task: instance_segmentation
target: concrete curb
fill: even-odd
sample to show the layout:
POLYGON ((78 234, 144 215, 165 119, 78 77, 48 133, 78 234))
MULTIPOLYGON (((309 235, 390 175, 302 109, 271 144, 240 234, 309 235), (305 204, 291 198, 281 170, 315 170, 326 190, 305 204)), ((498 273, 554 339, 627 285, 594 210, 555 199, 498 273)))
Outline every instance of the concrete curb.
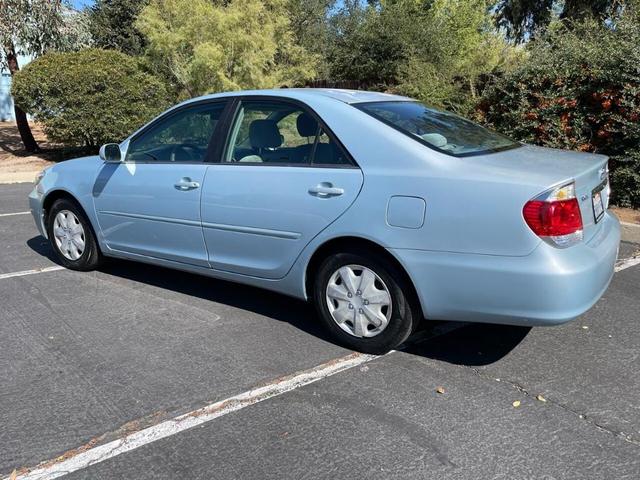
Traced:
POLYGON ((639 244, 640 246, 640 225, 626 222, 621 222, 622 234, 622 240, 627 242, 639 244))
POLYGON ((20 172, 0 172, 0 184, 30 183, 34 181, 35 176, 42 170, 40 168, 39 170, 20 172))

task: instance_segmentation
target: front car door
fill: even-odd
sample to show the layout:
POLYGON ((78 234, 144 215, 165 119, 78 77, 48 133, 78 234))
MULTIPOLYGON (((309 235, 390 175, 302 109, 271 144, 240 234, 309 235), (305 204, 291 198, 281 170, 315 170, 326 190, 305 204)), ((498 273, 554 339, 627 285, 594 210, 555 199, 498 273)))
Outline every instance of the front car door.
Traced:
POLYGON ((164 115, 133 137, 128 144, 124 161, 118 164, 105 164, 98 176, 94 190, 94 202, 97 216, 106 244, 113 250, 208 267, 208 257, 202 233, 200 210, 201 187, 204 181, 207 165, 206 161, 215 147, 215 132, 226 104, 223 100, 186 105, 164 115))
POLYGON ((289 270, 302 250, 312 239, 345 211, 357 197, 363 181, 362 173, 316 115, 300 103, 275 98, 262 97, 236 101, 234 120, 229 131, 229 142, 218 163, 212 163, 206 175, 202 196, 202 222, 211 267, 219 270, 272 279, 282 278, 289 270))

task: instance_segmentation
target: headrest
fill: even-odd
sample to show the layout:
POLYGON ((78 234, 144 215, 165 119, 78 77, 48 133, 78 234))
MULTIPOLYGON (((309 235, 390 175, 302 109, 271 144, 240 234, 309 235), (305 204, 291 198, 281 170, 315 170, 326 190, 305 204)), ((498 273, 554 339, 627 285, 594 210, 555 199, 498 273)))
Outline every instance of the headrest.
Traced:
POLYGON ((275 148, 281 146, 282 140, 279 129, 275 121, 267 119, 260 119, 252 121, 249 127, 249 137, 252 148, 275 148))
POLYGON ((446 137, 440 134, 436 133, 428 133, 419 136, 426 141, 432 145, 436 147, 444 147, 448 142, 446 137))
POLYGON ((300 136, 305 137, 315 136, 317 132, 318 126, 317 121, 308 114, 303 112, 297 118, 297 129, 300 136))

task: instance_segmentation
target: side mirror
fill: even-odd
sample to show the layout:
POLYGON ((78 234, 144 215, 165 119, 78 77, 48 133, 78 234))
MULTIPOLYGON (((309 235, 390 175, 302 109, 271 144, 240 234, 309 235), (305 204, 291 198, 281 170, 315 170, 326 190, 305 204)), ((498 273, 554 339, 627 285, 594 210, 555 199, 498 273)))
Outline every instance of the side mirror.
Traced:
POLYGON ((104 162, 111 163, 117 163, 121 162, 121 153, 119 145, 114 143, 110 143, 102 146, 99 151, 99 156, 104 162))

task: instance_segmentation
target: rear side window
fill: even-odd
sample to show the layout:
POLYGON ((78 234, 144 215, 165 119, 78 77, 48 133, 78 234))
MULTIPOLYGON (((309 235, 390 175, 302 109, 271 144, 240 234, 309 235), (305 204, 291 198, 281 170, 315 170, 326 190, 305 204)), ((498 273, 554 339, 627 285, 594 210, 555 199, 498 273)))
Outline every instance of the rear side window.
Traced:
POLYGON ((520 146, 520 144, 500 134, 491 131, 473 122, 451 113, 431 108, 417 102, 409 101, 388 101, 356 104, 354 106, 422 143, 434 149, 453 156, 472 156, 515 148, 520 146))
POLYGON ((339 148, 335 141, 330 138, 322 128, 319 128, 313 158, 313 165, 349 165, 350 163, 348 159, 343 152, 341 148, 339 148))
POLYGON ((224 162, 272 165, 304 166, 317 165, 351 165, 350 161, 339 146, 323 129, 314 116, 297 104, 268 99, 264 101, 256 100, 248 100, 241 102, 232 127, 230 144, 224 162))

